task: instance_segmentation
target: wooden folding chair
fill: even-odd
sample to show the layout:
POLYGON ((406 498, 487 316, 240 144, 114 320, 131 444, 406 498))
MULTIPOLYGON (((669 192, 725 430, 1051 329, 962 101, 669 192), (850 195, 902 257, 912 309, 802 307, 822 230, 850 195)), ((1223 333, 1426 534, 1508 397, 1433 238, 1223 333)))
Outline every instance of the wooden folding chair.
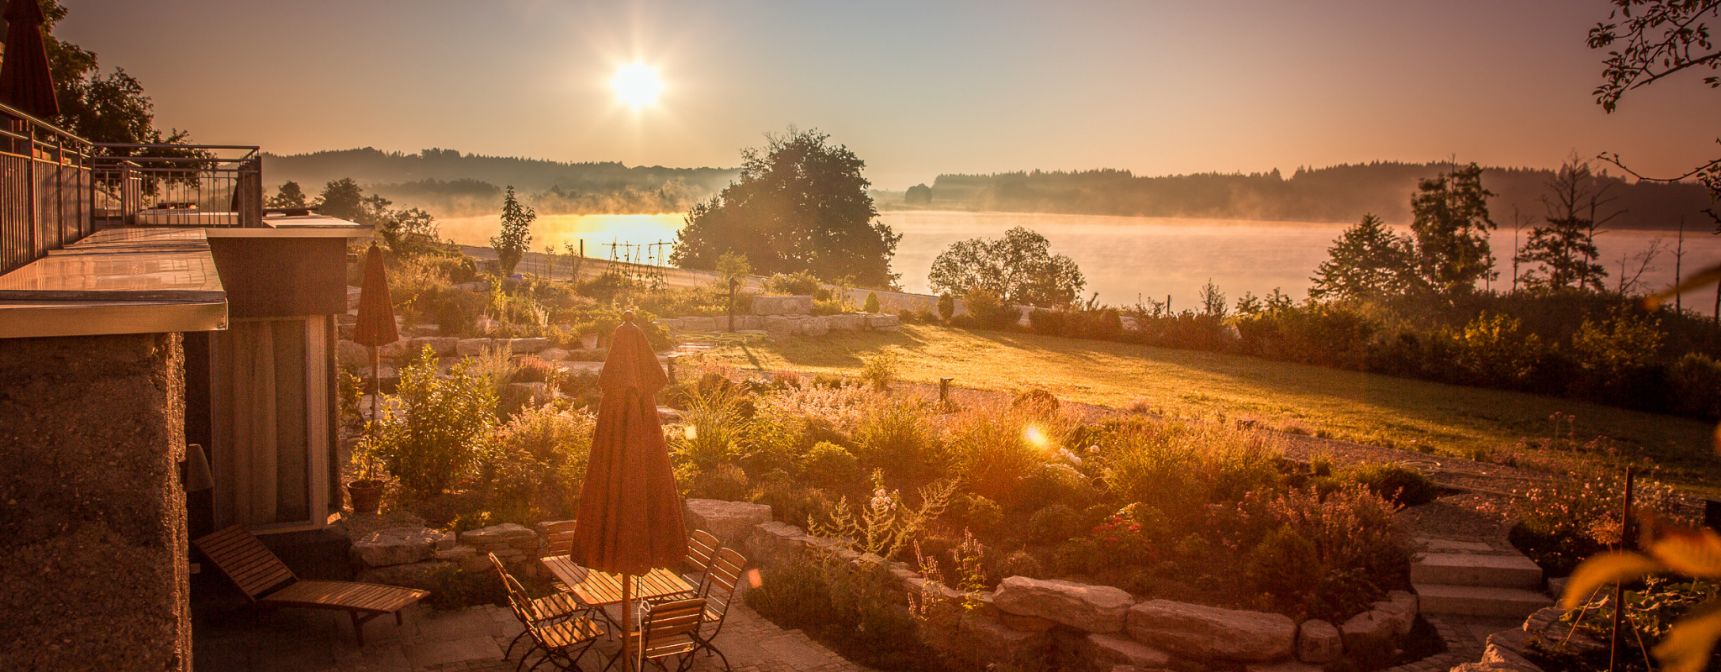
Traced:
POLYGON ((732 549, 722 547, 713 560, 708 573, 703 595, 706 599, 706 607, 700 626, 693 634, 698 648, 706 651, 708 655, 715 654, 722 659, 725 671, 732 669, 724 653, 714 645, 714 640, 722 629, 729 608, 736 596, 747 562, 746 558, 732 549))
POLYGON ((191 543, 218 570, 229 579, 258 607, 282 607, 347 611, 351 620, 358 643, 363 646, 363 623, 380 615, 393 614, 398 625, 402 623, 401 611, 428 596, 429 591, 379 584, 339 581, 300 580, 279 558, 243 527, 235 525, 197 539, 191 543))
POLYGON ((641 606, 641 626, 636 636, 627 639, 628 643, 606 666, 605 671, 624 656, 634 656, 652 663, 665 672, 670 670, 663 660, 673 657, 681 657, 676 667, 677 672, 684 672, 691 666, 692 656, 688 655, 697 649, 697 641, 694 637, 700 626, 707 605, 704 597, 660 602, 648 602, 641 606))
MULTIPOLYGON (((542 597, 533 598, 494 553, 488 553, 488 558, 496 570, 505 588, 511 609, 524 629, 509 643, 503 658, 509 658, 514 647, 523 639, 528 638, 534 625, 545 626, 569 619, 589 615, 589 610, 580 605, 570 596, 558 592, 542 597)), ((522 658, 522 662, 531 654, 529 650, 522 658)))
POLYGON ((687 569, 683 576, 695 587, 695 594, 703 593, 707 574, 712 562, 722 545, 719 539, 706 530, 698 529, 689 534, 687 542, 687 553, 683 561, 687 569))

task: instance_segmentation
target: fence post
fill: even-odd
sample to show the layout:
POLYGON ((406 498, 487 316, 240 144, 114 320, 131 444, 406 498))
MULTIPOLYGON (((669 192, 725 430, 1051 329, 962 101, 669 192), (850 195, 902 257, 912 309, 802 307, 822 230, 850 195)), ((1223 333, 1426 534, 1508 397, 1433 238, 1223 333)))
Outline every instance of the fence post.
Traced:
MULTIPOLYGON (((1610 672, 1619 669, 1621 634, 1624 607, 1623 602, 1624 590, 1622 581, 1616 581, 1614 591, 1609 668, 1610 672)), ((1634 473, 1628 465, 1625 472, 1625 487, 1622 511, 1622 520, 1620 550, 1629 551, 1631 546, 1631 530, 1634 473)))

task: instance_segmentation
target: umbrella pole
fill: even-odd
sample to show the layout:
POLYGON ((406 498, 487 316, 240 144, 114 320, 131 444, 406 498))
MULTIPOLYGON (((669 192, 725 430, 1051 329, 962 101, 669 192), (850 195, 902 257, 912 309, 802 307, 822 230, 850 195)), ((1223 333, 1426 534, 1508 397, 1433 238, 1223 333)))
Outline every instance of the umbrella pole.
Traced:
POLYGON ((371 422, 377 421, 378 409, 378 398, 380 395, 380 360, 377 346, 370 346, 370 356, 372 372, 371 389, 371 413, 370 418, 371 422))
POLYGON ((627 658, 622 671, 637 670, 634 657, 629 648, 629 640, 633 633, 633 622, 632 587, 634 580, 631 575, 622 574, 622 649, 621 654, 627 658))

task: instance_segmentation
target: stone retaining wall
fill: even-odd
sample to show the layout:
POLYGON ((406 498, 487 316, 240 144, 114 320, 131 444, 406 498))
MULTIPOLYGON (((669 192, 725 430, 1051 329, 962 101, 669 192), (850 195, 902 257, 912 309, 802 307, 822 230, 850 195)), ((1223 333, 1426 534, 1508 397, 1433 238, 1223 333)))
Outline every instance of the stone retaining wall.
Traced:
MULTIPOLYGON (((978 596, 983 607, 963 615, 960 630, 998 661, 1059 658, 1064 668, 1112 672, 1117 665, 1145 669, 1214 664, 1245 665, 1252 669, 1314 669, 1345 657, 1379 661, 1391 658, 1400 639, 1408 634, 1417 616, 1416 596, 1398 590, 1340 625, 1314 619, 1298 622, 1281 614, 1230 609, 1158 599, 1141 601, 1119 588, 1017 576, 1005 578, 994 591, 978 596)), ((772 520, 755 523, 742 544, 749 558, 767 568, 811 554, 830 554, 850 562, 886 562, 877 556, 862 556, 833 541, 811 536, 799 527, 772 520)), ((904 592, 922 593, 927 581, 903 562, 885 563, 904 592)), ((939 586, 948 598, 964 597, 952 589, 939 586)))
MULTIPOLYGON (((821 316, 801 315, 736 315, 734 321, 734 331, 763 332, 773 337, 805 336, 817 337, 836 332, 869 331, 893 331, 900 328, 900 319, 897 315, 853 313, 821 316)), ((661 317, 658 322, 672 332, 729 331, 730 318, 726 316, 712 317, 661 317)))

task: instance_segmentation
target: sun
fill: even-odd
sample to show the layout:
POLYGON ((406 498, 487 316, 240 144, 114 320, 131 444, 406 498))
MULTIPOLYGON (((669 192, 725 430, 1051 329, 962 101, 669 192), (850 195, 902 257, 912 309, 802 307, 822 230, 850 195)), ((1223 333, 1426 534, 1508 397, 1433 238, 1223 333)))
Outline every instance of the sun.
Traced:
POLYGON ((636 110, 655 105, 664 88, 662 80, 654 67, 640 63, 631 63, 620 67, 610 81, 610 86, 620 102, 636 110))

